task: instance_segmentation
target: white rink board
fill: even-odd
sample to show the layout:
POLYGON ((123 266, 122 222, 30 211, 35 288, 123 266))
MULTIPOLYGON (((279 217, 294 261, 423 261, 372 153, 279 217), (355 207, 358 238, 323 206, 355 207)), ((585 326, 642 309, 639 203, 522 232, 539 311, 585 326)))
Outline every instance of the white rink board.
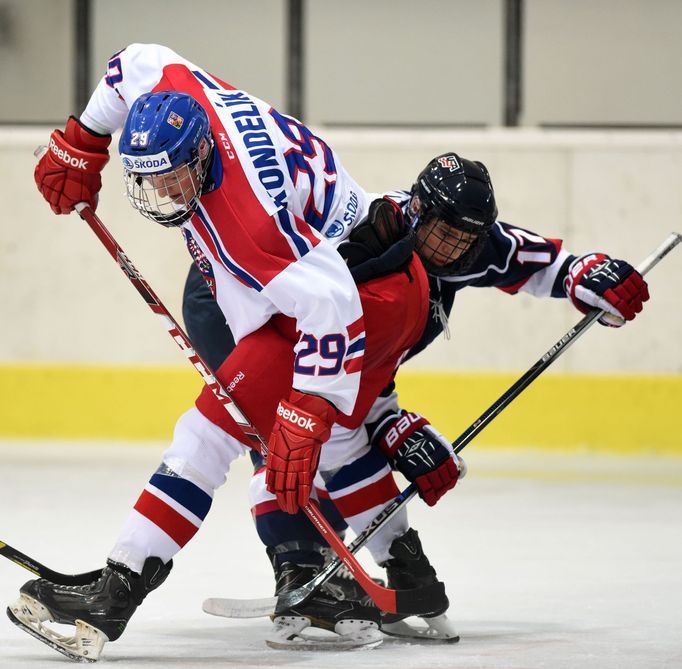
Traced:
MULTIPOLYGON (((673 230, 682 230, 682 132, 584 132, 492 129, 484 131, 420 131, 319 129, 319 133, 337 150, 346 167, 368 191, 410 186, 419 170, 436 154, 451 149, 487 163, 495 184, 501 220, 565 240, 566 247, 575 252, 602 250, 638 263, 673 230)), ((4 193, 11 195, 0 253, 0 295, 6 327, 0 329, 0 362, 54 362, 184 364, 175 347, 86 226, 75 216, 56 218, 38 195, 32 179, 34 146, 47 141, 51 129, 1 128, 0 133, 0 179, 4 193)), ((536 300, 527 296, 510 297, 494 290, 470 290, 458 296, 451 323, 456 342, 437 342, 414 363, 421 368, 506 370, 526 368, 580 318, 564 300, 536 300)), ((674 373, 682 370, 679 343, 682 339, 682 252, 676 251, 650 274, 652 296, 643 318, 616 333, 605 328, 594 328, 589 343, 568 351, 554 367, 559 371, 674 373)), ((115 155, 105 170, 99 214, 156 292, 179 320, 182 287, 190 260, 179 233, 153 225, 131 209, 124 195, 119 163, 115 155)))
MULTIPOLYGON (((682 656, 679 628, 682 548, 682 459, 636 459, 580 453, 552 454, 527 451, 483 451, 472 448, 465 453, 470 469, 468 477, 433 510, 414 499, 409 515, 451 596, 451 614, 463 639, 458 645, 430 646, 387 640, 377 649, 356 654, 273 651, 263 644, 269 621, 230 621, 205 615, 199 607, 206 596, 270 596, 273 584, 270 567, 252 525, 245 498, 251 463, 244 457, 237 463, 201 531, 181 553, 167 582, 144 603, 119 641, 106 646, 100 665, 126 669, 149 667, 325 667, 329 669, 405 667, 412 669, 544 669, 644 669, 679 666, 682 656)), ((90 448, 91 444, 1 442, 0 453, 3 475, 0 508, 4 508, 1 539, 61 572, 83 571, 100 567, 128 511, 159 459, 163 445, 111 444, 90 448)), ((0 620, 0 668, 68 666, 68 661, 13 626, 4 616, 0 620)), ((0 558, 0 602, 8 604, 29 573, 0 558)))

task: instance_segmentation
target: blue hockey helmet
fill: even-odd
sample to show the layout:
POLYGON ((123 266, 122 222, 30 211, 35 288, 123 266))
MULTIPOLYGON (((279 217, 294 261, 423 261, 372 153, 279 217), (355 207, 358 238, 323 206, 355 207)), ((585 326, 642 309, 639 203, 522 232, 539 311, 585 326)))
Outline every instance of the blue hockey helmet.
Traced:
POLYGON ((411 192, 411 198, 408 208, 408 217, 417 234, 416 249, 429 273, 440 276, 461 274, 471 266, 482 250, 497 216, 497 210, 493 188, 489 174, 483 163, 462 158, 453 152, 438 155, 431 160, 418 176, 411 192))
POLYGON ((190 218, 202 191, 213 147, 213 141, 208 115, 199 102, 190 95, 173 90, 142 94, 131 107, 119 141, 119 151, 124 169, 128 197, 132 205, 148 218, 167 226, 178 226, 190 218))

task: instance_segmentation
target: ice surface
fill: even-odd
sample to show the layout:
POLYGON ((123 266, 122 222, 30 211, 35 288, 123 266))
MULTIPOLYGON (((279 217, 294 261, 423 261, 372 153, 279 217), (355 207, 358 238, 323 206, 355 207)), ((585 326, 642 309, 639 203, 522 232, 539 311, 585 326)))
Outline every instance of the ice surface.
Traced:
MULTIPOLYGON (((245 457, 233 469, 201 531, 178 557, 170 579, 143 604, 120 641, 106 645, 99 665, 127 669, 150 667, 235 667, 384 668, 625 669, 682 668, 682 459, 655 457, 630 458, 582 453, 549 454, 535 451, 479 450, 473 444, 465 453, 470 475, 433 510, 416 500, 410 504, 410 516, 452 599, 450 613, 463 640, 457 645, 426 645, 387 639, 378 649, 348 654, 274 651, 263 644, 269 620, 232 621, 208 616, 201 611, 201 601, 208 596, 252 597, 272 595, 272 572, 252 526, 246 496, 250 465, 245 457)), ((159 459, 164 445, 0 442, 0 538, 57 571, 72 573, 101 567, 122 522, 159 459)), ((0 618, 0 668, 68 666, 69 661, 19 630, 5 618, 0 618)), ((7 605, 30 574, 5 559, 0 559, 0 600, 7 605)))

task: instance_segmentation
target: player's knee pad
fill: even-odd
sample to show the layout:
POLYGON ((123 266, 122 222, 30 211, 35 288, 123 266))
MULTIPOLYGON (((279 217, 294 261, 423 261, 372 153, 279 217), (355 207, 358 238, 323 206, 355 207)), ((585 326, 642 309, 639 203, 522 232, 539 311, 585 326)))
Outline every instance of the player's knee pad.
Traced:
POLYGON ((194 407, 180 416, 176 424, 172 444, 163 454, 163 464, 176 474, 191 481, 203 488, 216 489, 224 483, 232 462, 246 451, 245 447, 236 439, 214 424, 194 407))

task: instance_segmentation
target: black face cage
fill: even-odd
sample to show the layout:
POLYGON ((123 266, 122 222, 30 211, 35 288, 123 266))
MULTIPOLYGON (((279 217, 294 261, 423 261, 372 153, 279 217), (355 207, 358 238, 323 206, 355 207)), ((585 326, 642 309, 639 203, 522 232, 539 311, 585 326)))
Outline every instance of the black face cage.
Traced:
POLYGON ((435 230, 431 232, 425 240, 417 239, 415 249, 428 273, 434 276, 445 277, 465 274, 471 267, 482 251, 485 246, 489 233, 488 229, 475 233, 469 234, 476 234, 476 238, 470 242, 462 239, 453 243, 452 238, 441 235, 435 230), (447 245, 449 255, 456 258, 450 262, 442 263, 433 263, 433 258, 438 254, 443 252, 443 245, 447 245))
POLYGON ((418 194, 414 194, 408 208, 408 216, 414 231, 438 218, 445 222, 449 228, 462 232, 468 236, 475 235, 475 239, 469 241, 465 238, 456 241, 445 233, 441 234, 434 228, 425 240, 417 238, 415 249, 428 273, 432 275, 445 277, 464 274, 471 267, 482 251, 486 244, 490 231, 490 225, 481 228, 463 220, 448 207, 431 203, 430 207, 424 204, 418 194), (451 262, 433 262, 434 256, 445 254, 455 257, 451 262))

